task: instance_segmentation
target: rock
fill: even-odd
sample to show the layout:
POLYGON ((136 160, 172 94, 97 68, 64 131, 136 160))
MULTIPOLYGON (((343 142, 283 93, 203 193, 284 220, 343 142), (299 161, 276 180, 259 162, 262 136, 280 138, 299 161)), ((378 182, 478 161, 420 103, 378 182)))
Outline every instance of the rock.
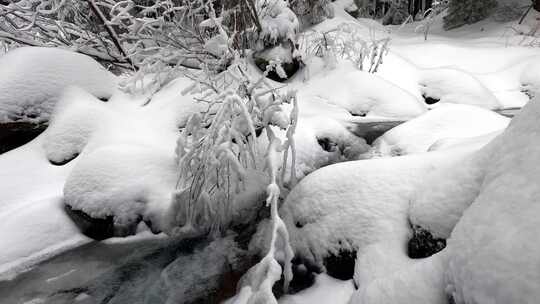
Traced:
POLYGON ((338 254, 331 254, 324 258, 323 263, 326 269, 328 275, 337 279, 346 280, 352 279, 354 275, 355 264, 357 252, 341 249, 338 254))
POLYGON ((416 225, 412 225, 413 234, 412 238, 408 241, 408 257, 415 259, 426 258, 431 256, 436 253, 442 251, 446 246, 446 240, 444 239, 434 238, 432 234, 428 230, 416 225))
POLYGON ((253 59, 255 64, 260 70, 264 72, 267 68, 271 60, 280 61, 282 69, 286 76, 284 77, 274 69, 270 70, 267 75, 267 77, 275 81, 279 82, 283 82, 292 77, 300 68, 301 62, 297 58, 293 58, 292 54, 292 50, 290 46, 284 45, 282 44, 269 49, 264 50, 253 54, 253 59))
POLYGON ((121 237, 136 234, 137 224, 142 220, 139 219, 126 225, 121 225, 115 224, 114 217, 112 216, 108 216, 104 218, 94 218, 82 211, 73 209, 73 208, 65 203, 64 208, 67 214, 81 231, 85 235, 96 240, 102 240, 116 236, 121 237))
POLYGON ((426 95, 422 95, 422 97, 423 97, 426 104, 431 105, 438 103, 440 100, 440 99, 432 97, 426 95))
POLYGON ((21 146, 31 141, 40 134, 46 129, 47 125, 43 123, 21 122, 7 122, 5 123, 0 123, 0 154, 1 154, 21 146))

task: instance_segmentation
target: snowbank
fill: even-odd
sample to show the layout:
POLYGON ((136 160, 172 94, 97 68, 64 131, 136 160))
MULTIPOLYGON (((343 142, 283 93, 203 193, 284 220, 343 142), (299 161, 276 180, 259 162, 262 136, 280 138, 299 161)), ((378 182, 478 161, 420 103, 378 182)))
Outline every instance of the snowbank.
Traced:
POLYGON ((61 198, 63 185, 73 165, 57 166, 51 165, 44 156, 42 147, 43 135, 27 145, 16 150, 5 153, 0 158, 0 222, 0 238, 4 247, 0 253, 0 279, 9 279, 26 270, 36 263, 66 249, 78 246, 90 240, 81 234, 64 212, 61 198))
POLYGON ((47 122, 63 90, 68 86, 78 86, 99 98, 109 99, 116 87, 116 78, 91 58, 84 55, 56 48, 22 47, 11 51, 0 58, 0 123, 16 121, 47 122))
POLYGON ((536 165, 540 156, 540 149, 536 144, 540 138, 540 129, 537 123, 540 112, 540 100, 536 99, 528 104, 512 122, 506 131, 482 151, 488 163, 486 173, 478 196, 457 224, 448 242, 448 258, 446 276, 447 290, 453 297, 456 303, 534 303, 540 296, 538 285, 540 278, 540 247, 533 241, 540 232, 540 221, 537 215, 540 210, 538 202, 540 190, 536 181, 540 176, 540 171, 536 165))

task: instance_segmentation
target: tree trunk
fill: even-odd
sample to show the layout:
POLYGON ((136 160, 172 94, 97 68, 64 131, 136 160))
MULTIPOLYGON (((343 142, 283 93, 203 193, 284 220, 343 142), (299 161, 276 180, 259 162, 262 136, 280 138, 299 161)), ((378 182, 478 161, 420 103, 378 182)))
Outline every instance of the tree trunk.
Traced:
POLYGON ((540 12, 540 0, 533 0, 533 7, 535 10, 540 12))

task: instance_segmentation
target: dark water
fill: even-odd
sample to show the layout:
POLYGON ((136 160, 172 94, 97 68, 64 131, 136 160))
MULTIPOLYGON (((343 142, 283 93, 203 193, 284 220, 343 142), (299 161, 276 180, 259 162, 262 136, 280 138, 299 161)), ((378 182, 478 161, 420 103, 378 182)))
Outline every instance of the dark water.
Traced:
POLYGON ((120 243, 107 243, 93 242, 71 250, 43 262, 32 269, 10 281, 0 281, 0 304, 74 303, 127 303, 131 304, 142 303, 218 303, 234 294, 237 283, 241 276, 254 263, 254 259, 243 250, 239 249, 233 238, 229 237, 212 241, 201 237, 185 239, 166 238, 139 240, 120 243))

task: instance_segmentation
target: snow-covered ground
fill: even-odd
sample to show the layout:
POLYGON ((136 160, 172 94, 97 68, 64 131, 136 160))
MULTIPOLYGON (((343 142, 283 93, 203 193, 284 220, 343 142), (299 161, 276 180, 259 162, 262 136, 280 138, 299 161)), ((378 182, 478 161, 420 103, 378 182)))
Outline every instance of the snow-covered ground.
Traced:
MULTIPOLYGON (((539 232, 537 173, 540 99, 528 102, 540 89, 540 49, 523 45, 524 38, 507 29, 516 22, 500 23, 488 20, 447 32, 443 31, 440 18, 435 20, 427 40, 415 30, 418 24, 384 27, 369 19, 356 20, 343 10, 353 1, 335 1, 335 17, 314 26, 312 31, 328 31, 345 23, 365 39, 390 38, 389 51, 375 75, 357 69, 347 59, 328 60, 306 56, 307 68, 287 82, 289 88, 296 88, 300 112, 296 136, 297 159, 296 173, 303 180, 292 190, 280 209, 289 230, 293 248, 306 264, 325 270, 326 258, 348 252, 356 254, 355 277, 343 282, 320 273, 311 288, 281 298, 279 303, 415 303, 446 304, 450 295, 456 303, 533 303, 539 297, 540 247, 534 241, 539 232), (411 226, 422 227, 438 238, 448 240, 446 249, 426 259, 409 259, 406 246, 412 234, 411 226), (399 125, 372 141, 358 136, 358 129, 370 124, 391 122, 399 125), (513 120, 494 111, 526 106, 513 120)), ((175 160, 176 138, 190 115, 206 109, 183 92, 191 81, 179 77, 153 96, 130 96, 117 90, 117 78, 85 56, 62 50, 23 48, 0 56, 0 122, 23 121, 49 121, 49 128, 30 143, 0 156, 0 280, 12 279, 56 255, 78 249, 92 240, 79 231, 63 210, 65 205, 97 218, 114 217, 117 236, 138 232, 146 239, 165 237, 150 235, 146 226, 158 231, 170 229, 168 215, 178 169, 175 160)), ((81 277, 76 264, 68 267, 46 280, 66 280, 81 277)), ((257 234, 250 247, 264 247, 264 236, 257 234)), ((533 26, 538 14, 531 13, 521 27, 533 26)), ((111 241, 133 243, 141 239, 137 236, 111 241)))

